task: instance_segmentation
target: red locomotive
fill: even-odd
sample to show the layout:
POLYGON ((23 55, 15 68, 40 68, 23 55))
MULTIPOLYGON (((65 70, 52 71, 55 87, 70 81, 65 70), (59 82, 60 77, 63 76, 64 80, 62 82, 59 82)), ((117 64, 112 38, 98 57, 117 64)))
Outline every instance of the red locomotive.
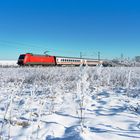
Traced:
POLYGON ((21 54, 19 57, 18 61, 18 65, 55 65, 56 64, 56 60, 54 56, 44 55, 36 55, 29 53, 25 54, 21 54))
POLYGON ((21 66, 28 65, 46 65, 50 66, 50 65, 54 66, 56 65, 60 66, 65 65, 71 65, 75 66, 84 65, 97 66, 95 65, 103 64, 103 61, 96 59, 85 58, 71 57, 54 56, 46 55, 37 55, 29 53, 25 54, 21 54, 19 57, 17 64, 21 66))

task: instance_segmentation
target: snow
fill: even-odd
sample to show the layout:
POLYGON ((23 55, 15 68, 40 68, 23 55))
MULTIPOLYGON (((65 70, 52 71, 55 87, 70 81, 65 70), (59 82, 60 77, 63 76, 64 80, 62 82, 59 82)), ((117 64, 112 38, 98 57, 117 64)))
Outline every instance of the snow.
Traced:
POLYGON ((0 68, 0 139, 5 140, 9 139, 14 140, 109 140, 107 139, 116 140, 140 140, 140 68, 131 68, 126 67, 118 68, 104 68, 100 66, 98 67, 32 67, 0 68))
POLYGON ((15 60, 0 60, 0 66, 17 66, 17 61, 15 60))

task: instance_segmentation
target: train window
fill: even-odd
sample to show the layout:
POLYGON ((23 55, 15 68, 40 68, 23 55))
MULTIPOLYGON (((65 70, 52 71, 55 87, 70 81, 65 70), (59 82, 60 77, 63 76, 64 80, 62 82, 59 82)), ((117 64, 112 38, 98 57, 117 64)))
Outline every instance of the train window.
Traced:
POLYGON ((21 55, 20 54, 19 59, 24 59, 25 57, 25 55, 21 55))

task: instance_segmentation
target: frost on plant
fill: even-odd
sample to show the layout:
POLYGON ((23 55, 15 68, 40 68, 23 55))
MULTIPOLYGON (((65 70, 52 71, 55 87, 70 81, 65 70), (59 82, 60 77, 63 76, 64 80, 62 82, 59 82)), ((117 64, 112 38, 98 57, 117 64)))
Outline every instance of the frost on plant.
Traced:
POLYGON ((99 134, 102 134, 100 139, 106 139, 109 131, 114 139, 123 139, 132 138, 140 139, 140 68, 133 68, 125 67, 119 68, 114 68, 98 66, 96 67, 81 66, 79 67, 44 67, 4 68, 0 68, 0 135, 0 139, 4 140, 9 139, 29 139, 40 140, 60 138, 73 139, 86 139, 85 134, 89 139, 98 138, 99 134))

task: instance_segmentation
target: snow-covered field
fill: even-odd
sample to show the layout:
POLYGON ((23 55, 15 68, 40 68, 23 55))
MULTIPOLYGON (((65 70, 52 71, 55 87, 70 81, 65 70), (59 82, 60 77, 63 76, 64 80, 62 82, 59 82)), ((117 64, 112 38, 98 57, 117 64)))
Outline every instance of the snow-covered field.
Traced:
POLYGON ((15 60, 0 60, 0 66, 17 66, 17 61, 15 60))
POLYGON ((117 68, 89 67, 41 67, 31 68, 25 67, 27 68, 0 68, 0 140, 77 140, 139 140, 140 138, 140 68, 117 68))

